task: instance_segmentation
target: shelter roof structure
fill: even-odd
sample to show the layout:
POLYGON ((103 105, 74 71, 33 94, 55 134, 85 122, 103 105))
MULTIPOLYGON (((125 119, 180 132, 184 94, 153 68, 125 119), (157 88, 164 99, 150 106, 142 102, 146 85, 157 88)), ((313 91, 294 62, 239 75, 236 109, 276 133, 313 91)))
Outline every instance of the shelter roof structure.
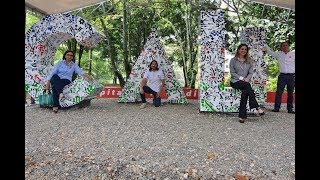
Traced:
POLYGON ((287 9, 295 10, 295 0, 248 0, 246 1, 251 1, 259 3, 268 5, 275 6, 287 9))

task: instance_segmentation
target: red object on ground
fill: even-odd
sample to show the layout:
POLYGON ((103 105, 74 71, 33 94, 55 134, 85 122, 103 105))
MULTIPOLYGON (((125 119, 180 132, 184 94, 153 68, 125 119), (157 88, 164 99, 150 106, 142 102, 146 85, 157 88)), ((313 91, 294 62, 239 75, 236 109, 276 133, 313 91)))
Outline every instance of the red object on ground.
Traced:
MULTIPOLYGON (((275 98, 276 92, 267 92, 267 100, 265 100, 269 103, 273 103, 275 102, 275 98)), ((287 101, 287 92, 283 92, 281 99, 281 103, 286 103, 287 101)), ((295 93, 293 93, 293 103, 295 103, 295 93)))
MULTIPOLYGON (((121 93, 122 89, 121 87, 109 86, 105 86, 103 91, 99 92, 101 93, 97 95, 97 98, 118 98, 121 93)), ((183 90, 185 94, 187 99, 198 99, 198 95, 199 95, 198 89, 188 88, 183 88, 183 90)), ((267 92, 267 100, 266 98, 267 103, 274 103, 275 99, 275 92, 267 92)), ((285 91, 282 96, 281 102, 284 103, 286 103, 287 98, 287 94, 285 91)), ((166 99, 168 98, 164 90, 162 90, 160 95, 162 99, 166 99)), ((151 94, 146 94, 146 98, 153 98, 151 94)), ((295 92, 294 94, 294 104, 295 102, 295 92)))
MULTIPOLYGON (((118 98, 121 93, 122 89, 123 88, 119 87, 105 86, 103 91, 99 92, 101 93, 97 95, 97 98, 118 98)), ((183 90, 188 100, 189 99, 198 99, 198 89, 187 88, 183 88, 183 90)), ((162 99, 166 99, 168 98, 164 90, 162 90, 160 94, 160 95, 162 99)), ((153 98, 151 94, 146 94, 146 98, 153 98)))

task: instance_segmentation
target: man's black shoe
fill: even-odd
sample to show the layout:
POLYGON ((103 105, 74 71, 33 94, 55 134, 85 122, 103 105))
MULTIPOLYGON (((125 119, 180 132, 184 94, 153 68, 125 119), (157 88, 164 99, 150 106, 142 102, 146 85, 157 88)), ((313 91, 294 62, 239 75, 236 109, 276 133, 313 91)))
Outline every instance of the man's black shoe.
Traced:
POLYGON ((288 113, 295 114, 295 111, 291 110, 292 111, 288 111, 288 113))
POLYGON ((259 116, 261 116, 265 115, 265 112, 261 112, 263 113, 259 113, 259 116))
POLYGON ((273 109, 272 112, 279 112, 279 110, 275 109, 273 109))

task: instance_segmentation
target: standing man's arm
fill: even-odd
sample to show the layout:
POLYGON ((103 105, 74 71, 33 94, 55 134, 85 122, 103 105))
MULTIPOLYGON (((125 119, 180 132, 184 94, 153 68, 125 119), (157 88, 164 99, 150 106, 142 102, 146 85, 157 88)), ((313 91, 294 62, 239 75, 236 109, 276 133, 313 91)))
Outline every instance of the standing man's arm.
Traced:
POLYGON ((267 45, 261 50, 265 52, 266 52, 278 60, 280 55, 279 52, 276 52, 272 51, 268 45, 267 45))

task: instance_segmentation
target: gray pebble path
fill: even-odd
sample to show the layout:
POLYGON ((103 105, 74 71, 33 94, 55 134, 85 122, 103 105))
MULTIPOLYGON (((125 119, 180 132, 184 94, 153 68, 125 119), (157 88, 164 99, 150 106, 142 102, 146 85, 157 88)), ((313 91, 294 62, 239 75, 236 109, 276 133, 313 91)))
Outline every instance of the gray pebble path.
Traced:
POLYGON ((276 113, 271 111, 273 104, 265 104, 266 115, 262 117, 249 117, 245 123, 239 124, 237 114, 209 113, 199 113, 198 101, 190 100, 188 105, 167 104, 164 99, 164 105, 157 108, 151 105, 152 99, 148 99, 148 103, 146 109, 140 109, 137 103, 118 103, 116 99, 92 99, 90 107, 80 108, 62 109, 55 115, 51 109, 41 108, 37 105, 25 106, 25 179, 68 179, 72 180, 79 179, 87 180, 112 179, 159 179, 163 180, 180 179, 209 179, 228 180, 236 179, 237 175, 250 179, 295 179, 295 115, 286 112, 283 104, 281 112, 276 113))

